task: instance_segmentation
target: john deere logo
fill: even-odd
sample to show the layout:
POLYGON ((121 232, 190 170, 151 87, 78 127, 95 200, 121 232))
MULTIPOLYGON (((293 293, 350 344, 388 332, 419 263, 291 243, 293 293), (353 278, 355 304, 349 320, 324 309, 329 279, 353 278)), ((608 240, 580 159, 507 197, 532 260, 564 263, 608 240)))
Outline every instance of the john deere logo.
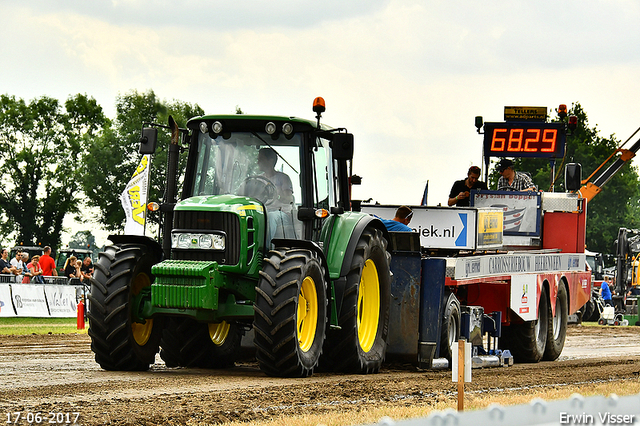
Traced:
POLYGON ((192 238, 191 240, 191 244, 193 245, 197 245, 198 241, 196 238, 192 238))

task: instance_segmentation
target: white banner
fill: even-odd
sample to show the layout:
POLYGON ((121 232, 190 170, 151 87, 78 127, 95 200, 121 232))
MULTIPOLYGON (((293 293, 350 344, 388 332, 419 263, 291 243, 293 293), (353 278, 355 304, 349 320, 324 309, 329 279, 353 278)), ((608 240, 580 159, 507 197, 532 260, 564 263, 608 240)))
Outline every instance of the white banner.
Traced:
POLYGON ((76 299, 77 288, 72 286, 46 285, 44 287, 50 314, 51 317, 76 317, 77 313, 76 309, 77 307, 77 297, 76 299))
POLYGON ((16 316, 12 305, 11 298, 11 286, 8 284, 0 284, 0 317, 12 317, 16 316))
POLYGON ((126 221, 124 235, 144 235, 146 215, 146 207, 148 195, 149 177, 149 170, 151 155, 146 153, 142 158, 138 166, 131 179, 120 196, 121 203, 125 212, 126 221))
POLYGON ((12 292, 14 304, 17 314, 17 316, 26 317, 49 317, 50 315, 47 306, 44 289, 44 285, 16 284, 12 286, 12 292))
MULTIPOLYGON (((462 249, 475 249, 477 209, 448 208, 412 206, 413 215, 409 227, 420 235, 420 243, 422 247, 431 248, 462 249)), ((362 205, 362 212, 374 215, 384 219, 394 219, 397 206, 362 205)))

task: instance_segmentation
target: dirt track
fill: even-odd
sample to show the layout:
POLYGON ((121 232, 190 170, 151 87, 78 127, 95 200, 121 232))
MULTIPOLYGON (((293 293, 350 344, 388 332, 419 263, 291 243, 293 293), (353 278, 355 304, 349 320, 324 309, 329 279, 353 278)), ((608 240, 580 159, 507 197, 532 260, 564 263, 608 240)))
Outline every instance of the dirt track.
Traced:
MULTIPOLYGON (((306 379, 276 379, 267 377, 252 362, 227 370, 168 369, 160 361, 144 373, 121 373, 104 371, 94 362, 88 335, 47 335, 42 336, 0 336, 0 417, 0 421, 15 420, 14 412, 43 413, 42 423, 48 423, 51 418, 66 421, 66 413, 79 412, 78 423, 87 425, 100 424, 130 425, 137 424, 200 425, 221 423, 233 420, 257 422, 283 415, 359 410, 402 405, 432 406, 438 401, 455 398, 455 388, 449 371, 417 371, 410 366, 387 366, 377 376, 318 374, 306 379)), ((530 388, 553 387, 601 381, 631 381, 637 383, 640 393, 640 327, 578 327, 572 326, 559 361, 536 364, 521 364, 506 368, 474 370, 473 383, 466 386, 468 394, 490 390, 519 394, 530 388)), ((28 424, 25 419, 19 424, 28 424)))

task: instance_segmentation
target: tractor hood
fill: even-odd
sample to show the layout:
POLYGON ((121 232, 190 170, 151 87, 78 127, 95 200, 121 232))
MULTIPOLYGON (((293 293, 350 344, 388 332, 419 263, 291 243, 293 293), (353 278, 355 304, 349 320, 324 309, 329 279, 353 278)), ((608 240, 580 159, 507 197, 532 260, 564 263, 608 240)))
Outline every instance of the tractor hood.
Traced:
POLYGON ((232 212, 244 216, 247 210, 255 210, 259 212, 264 212, 264 208, 262 204, 254 199, 249 197, 227 194, 223 195, 197 196, 188 198, 177 203, 174 211, 217 211, 232 212))

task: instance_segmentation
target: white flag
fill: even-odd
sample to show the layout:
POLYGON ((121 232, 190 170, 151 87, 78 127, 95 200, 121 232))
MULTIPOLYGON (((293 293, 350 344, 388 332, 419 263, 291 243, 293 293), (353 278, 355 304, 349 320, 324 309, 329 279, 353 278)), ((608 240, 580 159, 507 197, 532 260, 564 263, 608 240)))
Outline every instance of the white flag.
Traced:
POLYGON ((121 203, 125 211, 126 221, 124 235, 144 235, 146 215, 146 208, 148 193, 148 189, 150 154, 146 154, 142 158, 138 166, 131 179, 120 196, 121 203))

